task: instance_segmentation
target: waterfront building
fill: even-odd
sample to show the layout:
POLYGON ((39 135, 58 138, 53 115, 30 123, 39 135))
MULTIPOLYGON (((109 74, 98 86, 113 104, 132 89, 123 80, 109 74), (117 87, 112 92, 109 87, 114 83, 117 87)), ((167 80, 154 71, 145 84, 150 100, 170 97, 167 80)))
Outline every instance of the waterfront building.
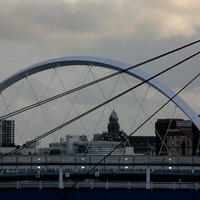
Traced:
POLYGON ((129 140, 126 141, 127 136, 125 132, 121 130, 120 129, 120 125, 119 125, 117 113, 113 110, 110 115, 108 125, 107 127, 108 131, 101 134, 95 134, 93 140, 88 141, 87 136, 85 135, 66 135, 66 139, 62 138, 59 142, 53 142, 49 144, 49 154, 51 155, 53 154, 60 155, 60 154, 69 155, 83 154, 88 155, 105 155, 109 153, 114 149, 115 149, 112 153, 112 155, 132 155, 134 154, 134 150, 132 146, 130 145, 129 140), (124 144, 120 142, 125 141, 124 144))
POLYGON ((68 155, 78 154, 79 153, 79 149, 75 144, 75 142, 81 142, 83 137, 85 141, 85 139, 88 137, 84 137, 82 134, 81 136, 77 135, 66 135, 66 138, 61 138, 59 142, 53 142, 49 144, 49 153, 50 155, 54 154, 59 155, 61 154, 68 155))
POLYGON ((107 131, 106 131, 101 134, 95 134, 93 140, 93 141, 88 142, 87 146, 85 150, 85 154, 90 154, 88 155, 97 154, 101 154, 105 155, 111 152, 112 152, 112 155, 122 155, 126 154, 127 155, 131 155, 135 154, 133 146, 130 145, 129 139, 125 139, 127 138, 127 134, 122 130, 120 130, 120 126, 118 116, 114 109, 110 114, 109 121, 107 127, 107 131), (115 149, 114 151, 112 150, 115 149))
POLYGON ((131 146, 135 147, 134 148, 134 152, 137 154, 148 155, 155 155, 156 153, 156 137, 154 136, 131 136, 129 139, 131 146))
MULTIPOLYGON (((194 123, 192 123, 192 127, 193 137, 193 147, 192 152, 193 150, 193 155, 198 155, 199 157, 200 153, 200 149, 199 151, 200 145, 200 132, 197 127, 196 127, 194 123)), ((200 115, 199 116, 200 118, 200 115)))
POLYGON ((27 141, 23 146, 24 147, 21 151, 21 154, 26 155, 35 155, 39 154, 39 142, 34 142, 30 144, 29 144, 30 142, 31 141, 27 141), (27 145, 28 143, 29 145, 27 145))
MULTIPOLYGON (((99 137, 99 140, 104 141, 118 141, 116 142, 124 141, 127 137, 126 133, 122 130, 120 130, 120 126, 118 120, 118 116, 114 109, 110 114, 109 121, 107 128, 108 131, 107 132, 103 132, 99 137)), ((127 140, 126 144, 123 144, 126 146, 129 142, 129 140, 127 140)))
POLYGON ((193 138, 192 123, 190 120, 176 119, 158 119, 156 123, 155 123, 156 143, 156 154, 159 155, 178 155, 189 156, 193 155, 193 138))

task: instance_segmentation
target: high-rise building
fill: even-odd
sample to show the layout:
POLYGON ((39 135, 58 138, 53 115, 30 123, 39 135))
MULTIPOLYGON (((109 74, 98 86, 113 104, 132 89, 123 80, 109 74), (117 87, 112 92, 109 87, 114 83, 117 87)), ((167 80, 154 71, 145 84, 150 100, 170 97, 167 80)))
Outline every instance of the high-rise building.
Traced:
POLYGON ((1 120, 0 123, 0 147, 15 147, 14 138, 15 125, 14 120, 1 120))

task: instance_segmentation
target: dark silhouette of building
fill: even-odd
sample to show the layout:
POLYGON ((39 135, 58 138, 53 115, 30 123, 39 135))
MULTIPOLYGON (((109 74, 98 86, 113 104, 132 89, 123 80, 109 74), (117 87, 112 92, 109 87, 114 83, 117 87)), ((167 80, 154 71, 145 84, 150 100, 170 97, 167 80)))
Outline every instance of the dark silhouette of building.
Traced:
POLYGON ((14 135, 15 125, 14 120, 4 120, 0 121, 0 147, 15 147, 14 139, 14 135))
MULTIPOLYGON (((200 145, 200 132, 197 128, 193 122, 192 124, 193 138, 193 155, 198 155, 199 157, 200 153, 200 149, 199 151, 200 145)), ((200 118, 200 115, 199 116, 200 118)))
POLYGON ((100 138, 101 134, 97 133, 98 134, 94 134, 93 139, 93 141, 97 141, 101 139, 100 138))
POLYGON ((194 149, 193 136, 192 123, 190 120, 176 119, 158 119, 156 123, 155 123, 156 143, 156 154, 159 155, 186 155, 190 156, 193 155, 193 147, 194 149))
POLYGON ((104 141, 124 141, 127 136, 125 132, 121 130, 120 129, 120 125, 119 125, 117 113, 113 110, 111 114, 110 114, 108 126, 107 125, 108 132, 104 132, 99 136, 99 140, 104 141))
POLYGON ((156 153, 156 137, 154 136, 131 136, 129 140, 132 147, 133 145, 134 149, 134 152, 137 154, 151 155, 155 155, 156 153))

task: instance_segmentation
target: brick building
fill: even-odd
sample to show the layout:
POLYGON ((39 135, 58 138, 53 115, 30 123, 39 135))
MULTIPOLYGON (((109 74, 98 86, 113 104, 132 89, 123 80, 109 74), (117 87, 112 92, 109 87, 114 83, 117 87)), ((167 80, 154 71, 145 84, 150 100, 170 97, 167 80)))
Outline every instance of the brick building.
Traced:
POLYGON ((156 154, 159 155, 182 155, 189 156, 194 155, 194 136, 192 123, 190 120, 176 119, 158 119, 156 123, 155 122, 156 143, 156 154))

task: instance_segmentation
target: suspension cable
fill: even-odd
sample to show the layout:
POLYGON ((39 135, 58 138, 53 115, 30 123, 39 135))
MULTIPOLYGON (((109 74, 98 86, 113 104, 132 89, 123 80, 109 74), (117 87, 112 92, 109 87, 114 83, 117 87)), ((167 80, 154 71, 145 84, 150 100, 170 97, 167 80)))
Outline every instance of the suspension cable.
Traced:
MULTIPOLYGON (((147 79, 136 85, 124 91, 102 103, 77 116, 66 122, 58 126, 43 134, 34 139, 20 147, 21 148, 16 149, 4 154, 1 156, 0 157, 1 158, 8 155, 15 153, 21 150, 38 141, 44 138, 58 130, 61 129, 66 126, 77 120, 90 113, 105 105, 114 100, 122 96, 136 88, 146 83, 164 73, 187 61, 188 60, 200 54, 200 51, 184 59, 168 68, 147 79)), ((149 119, 155 115, 159 110, 153 115, 151 115, 149 119)), ((146 122, 145 120, 145 123, 138 127, 142 127, 146 122)), ((178 93, 173 96, 175 96, 181 92, 178 92, 178 93)), ((175 97, 171 98, 170 97, 170 102, 173 98, 175 97)), ((184 89, 187 85, 183 88, 184 89)), ((138 130, 139 128, 135 129, 138 130)), ((196 76, 197 77, 199 74, 196 76)), ((162 109, 161 107, 160 110, 162 109)), ((132 133, 133 134, 135 131, 132 133)))
MULTIPOLYGON (((161 147, 159 151, 159 155, 160 155, 163 149, 163 146, 168 146, 166 145, 165 145, 167 137, 168 134, 171 127, 172 122, 177 108, 177 106, 175 106, 174 110, 170 119, 170 122, 169 123, 165 134, 164 137, 161 142, 162 142, 161 145, 161 147)), ((168 147, 167 149, 168 153, 170 153, 168 147)))
POLYGON ((160 55, 144 61, 135 65, 132 66, 109 75, 103 77, 96 80, 83 85, 72 89, 54 96, 50 98, 48 98, 39 102, 25 107, 7 114, 0 117, 0 120, 4 120, 5 119, 21 113, 29 110, 35 107, 45 104, 49 102, 57 99, 75 92, 79 90, 81 90, 92 85, 110 78, 122 73, 126 72, 130 70, 148 63, 163 57, 176 52, 183 49, 193 45, 200 42, 200 40, 196 40, 198 41, 193 42, 175 49, 167 52, 160 55))
MULTIPOLYGON (((115 147, 106 155, 97 163, 92 167, 91 167, 85 175, 87 175, 91 172, 102 162, 109 156, 128 139, 144 125, 154 116, 161 110, 170 102, 178 95, 189 85, 196 79, 200 76, 200 74, 199 72, 196 76, 185 85, 165 103, 158 109, 148 118, 142 123, 129 135, 115 147)), ((76 186, 78 182, 76 182, 72 187, 76 186)))
MULTIPOLYGON (((77 99, 80 94, 81 90, 80 92, 79 90, 75 97, 73 101, 72 101, 70 97, 69 96, 69 100, 71 104, 71 106, 66 115, 64 118, 65 119, 61 121, 64 121, 61 123, 65 123, 63 122, 67 121, 67 119, 69 116, 73 108, 75 108, 74 105, 77 99)), ((58 79, 60 82, 62 86, 64 91, 66 91, 66 89, 59 75, 58 74, 58 73, 55 69, 56 76, 57 74, 58 79)), ((84 84, 87 79, 90 72, 90 69, 89 69, 82 83, 83 86, 84 84)), ((55 140, 55 143, 58 137, 61 133, 61 128, 57 134, 55 134, 54 142, 55 140)), ((85 131, 88 132, 86 127, 83 121, 82 120, 81 118, 80 121, 85 131)), ((53 147, 53 144, 52 147, 49 148, 49 150, 48 154, 50 153, 53 147)), ((77 114, 78 115, 79 115, 77 111, 77 109, 74 109, 77 114)), ((61 148, 59 144, 60 150, 63 153, 61 148)))
MULTIPOLYGON (((135 95, 133 91, 132 92, 137 102, 140 106, 140 109, 138 111, 138 115, 141 109, 142 110, 146 117, 147 118, 149 117, 143 106, 143 103, 145 99, 145 97, 147 94, 150 87, 151 86, 149 86, 144 97, 143 98, 141 104, 140 102, 136 95, 135 95)), ((161 141, 163 142, 163 139, 162 138, 156 129, 155 130, 155 131, 161 141)), ((152 127, 154 127, 154 126, 151 120, 149 120, 152 127)), ((133 122, 133 124, 131 130, 132 131, 134 127, 135 122, 133 122)), ((169 151, 166 145, 164 143, 164 145, 168 152, 169 152, 169 151)), ((127 84, 130 89, 130 86, 128 82, 126 81, 127 84)), ((137 118, 136 117, 134 121, 137 121, 136 120, 137 118)), ((126 80, 125 78, 124 80, 126 80)), ((137 117, 137 114, 136 115, 137 117)))
MULTIPOLYGON (((38 107, 36 107, 36 108, 32 113, 30 117, 29 117, 27 122, 22 132, 21 137, 23 137, 31 122, 36 112, 38 107)), ((53 74, 50 78, 50 80, 49 80, 47 85, 45 89, 40 97, 40 99, 36 101, 38 102, 42 100, 51 84, 55 76, 55 73, 53 73, 53 74)), ((26 79, 30 87, 31 82, 30 84, 30 81, 28 80, 28 76, 26 79)), ((31 85, 31 89, 33 93, 33 88, 31 85)), ((49 123, 48 121, 47 123, 49 123)), ((50 129, 50 126, 49 127, 50 129)))

